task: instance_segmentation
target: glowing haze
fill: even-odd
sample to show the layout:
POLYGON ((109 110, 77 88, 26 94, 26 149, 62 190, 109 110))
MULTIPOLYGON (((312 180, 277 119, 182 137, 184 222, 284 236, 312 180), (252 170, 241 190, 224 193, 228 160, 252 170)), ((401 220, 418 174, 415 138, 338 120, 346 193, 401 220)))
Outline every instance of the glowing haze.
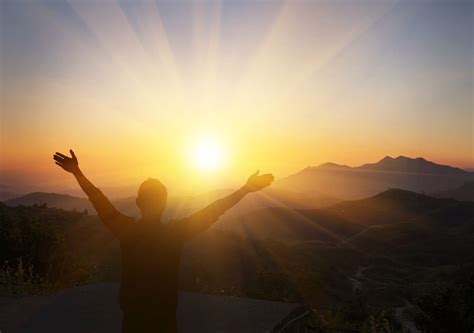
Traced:
POLYGON ((473 1, 279 1, 271 2, 231 1, 155 1, 37 1, 2 1, 1 44, 2 86, 1 183, 12 186, 29 184, 33 188, 47 190, 73 188, 73 180, 53 164, 51 155, 56 151, 66 152, 74 148, 84 171, 97 185, 113 186, 136 184, 148 177, 156 177, 172 187, 193 191, 236 185, 257 169, 282 177, 306 166, 328 161, 352 165, 376 161, 386 155, 422 156, 433 161, 464 167, 473 167, 473 1))

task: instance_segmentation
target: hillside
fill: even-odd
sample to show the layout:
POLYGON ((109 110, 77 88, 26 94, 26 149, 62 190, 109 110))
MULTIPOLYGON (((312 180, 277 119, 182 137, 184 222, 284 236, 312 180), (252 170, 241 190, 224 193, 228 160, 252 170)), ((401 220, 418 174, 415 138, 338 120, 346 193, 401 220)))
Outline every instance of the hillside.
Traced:
POLYGON ((9 206, 17 206, 22 205, 24 206, 41 205, 45 204, 49 207, 59 208, 70 211, 76 210, 77 211, 82 211, 86 210, 90 212, 95 212, 93 207, 89 200, 85 198, 81 198, 73 196, 66 194, 50 193, 42 192, 34 192, 28 194, 6 200, 5 199, 4 203, 9 206))
MULTIPOLYGON (((285 301, 302 302, 312 306, 329 308, 342 305, 354 309, 354 287, 371 308, 377 309, 403 305, 405 299, 414 301, 420 293, 442 283, 447 285, 466 282, 474 270, 472 247, 474 243, 474 203, 435 198, 407 191, 391 190, 366 199, 344 202, 321 209, 264 208, 248 213, 241 219, 223 221, 198 237, 185 247, 181 268, 181 285, 184 290, 285 301)), ((50 279, 60 286, 78 284, 84 281, 104 281, 117 280, 120 274, 118 245, 104 226, 93 216, 38 206, 32 207, 10 207, 0 204, 0 232, 2 248, 0 260, 15 263, 18 258, 24 258, 26 267, 33 265, 35 272, 50 279)))
POLYGON ((384 192, 370 198, 343 202, 327 207, 315 209, 267 208, 259 209, 235 218, 219 222, 215 227, 224 230, 234 232, 245 238, 265 239, 270 238, 285 241, 303 241, 312 240, 338 242, 356 234, 372 225, 399 223, 412 221, 434 211, 446 211, 459 202, 449 199, 439 199, 408 191, 393 189, 384 192))
POLYGON ((433 198, 426 195, 399 189, 391 189, 378 194, 372 197, 364 199, 343 202, 324 209, 328 214, 332 214, 338 216, 354 223, 359 223, 367 226, 370 225, 408 222, 422 215, 435 210, 441 210, 449 207, 456 202, 451 199, 443 199, 433 198))
MULTIPOLYGON (((402 190, 391 190, 367 199, 345 202, 319 210, 283 210, 269 209, 252 212, 240 221, 232 221, 237 225, 218 225, 222 229, 235 232, 248 241, 239 243, 239 248, 250 243, 259 259, 267 258, 267 267, 274 267, 261 273, 268 279, 292 279, 294 285, 304 290, 303 295, 309 295, 319 302, 345 301, 354 283, 364 288, 373 303, 403 303, 401 298, 411 298, 416 293, 442 281, 466 281, 474 268, 472 249, 474 242, 474 204, 452 200, 440 199, 402 190), (304 278, 311 276, 315 280, 311 283, 304 278), (286 243, 275 242, 271 239, 280 239, 286 243)), ((197 259, 199 252, 200 265, 212 264, 217 267, 227 261, 224 254, 212 254, 211 249, 220 247, 215 242, 231 243, 221 239, 209 239, 191 252, 197 259), (207 262, 202 258, 215 258, 207 262)), ((254 262, 250 256, 236 262, 241 264, 254 262)))
POLYGON ((363 226, 356 224, 332 214, 328 214, 323 210, 302 210, 287 208, 262 208, 241 216, 218 222, 215 228, 235 233, 244 238, 259 239, 274 239, 287 242, 302 241, 331 241, 336 242, 346 236, 352 235, 363 230, 363 226))
POLYGON ((312 193, 317 190, 323 192, 328 196, 345 199, 356 199, 371 196, 391 188, 398 188, 423 193, 432 193, 454 188, 460 186, 465 182, 474 180, 474 173, 450 166, 436 164, 421 158, 414 159, 402 156, 395 158, 387 156, 378 162, 366 164, 358 167, 351 167, 328 163, 315 167, 308 167, 295 174, 279 180, 275 182, 274 188, 291 189, 303 193, 312 193))

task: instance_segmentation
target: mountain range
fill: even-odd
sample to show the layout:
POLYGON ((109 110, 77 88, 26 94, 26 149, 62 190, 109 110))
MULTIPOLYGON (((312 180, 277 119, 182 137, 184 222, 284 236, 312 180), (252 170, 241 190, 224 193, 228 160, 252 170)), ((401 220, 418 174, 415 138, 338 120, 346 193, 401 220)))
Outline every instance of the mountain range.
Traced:
MULTIPOLYGON (((388 156, 376 163, 370 163, 357 167, 352 167, 330 163, 326 163, 316 167, 308 167, 294 174, 282 179, 277 179, 271 187, 246 197, 234 208, 224 215, 223 221, 244 215, 255 210, 270 208, 312 209, 331 205, 343 200, 356 199, 372 196, 391 188, 397 188, 422 193, 428 193, 438 197, 451 197, 456 199, 474 201, 473 189, 474 179, 474 172, 469 172, 458 168, 434 163, 421 158, 414 159, 402 156, 394 158, 388 156)), ((95 212, 91 204, 87 199, 63 194, 40 192, 36 192, 11 198, 12 194, 5 195, 4 203, 10 206, 41 204, 45 203, 50 207, 72 210, 95 212)), ((168 207, 165 213, 165 218, 178 218, 204 207, 213 201, 231 192, 233 190, 218 190, 191 197, 170 197, 168 207)), ((139 212, 135 202, 135 197, 127 197, 112 201, 123 214, 137 217, 139 212)), ((266 214, 264 209, 260 214, 266 214)))
POLYGON ((330 163, 326 163, 316 167, 308 167, 297 173, 276 181, 273 188, 291 189, 294 191, 310 195, 321 192, 330 197, 339 198, 344 200, 361 198, 371 196, 391 188, 396 188, 423 193, 434 193, 457 188, 465 182, 474 180, 474 173, 450 166, 437 164, 422 158, 410 158, 403 156, 394 158, 387 156, 378 162, 366 164, 358 167, 352 167, 330 163))

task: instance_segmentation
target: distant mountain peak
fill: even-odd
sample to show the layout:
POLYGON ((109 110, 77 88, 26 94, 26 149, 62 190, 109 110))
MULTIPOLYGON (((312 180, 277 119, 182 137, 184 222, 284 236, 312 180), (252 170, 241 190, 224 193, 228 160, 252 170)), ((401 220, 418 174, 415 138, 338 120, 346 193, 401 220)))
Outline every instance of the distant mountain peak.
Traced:
POLYGON ((400 155, 394 158, 388 155, 386 156, 378 162, 376 163, 375 164, 383 162, 394 161, 413 161, 428 162, 430 162, 425 159, 426 158, 420 157, 413 158, 402 155, 400 155))
POLYGON ((474 181, 474 172, 469 172, 456 167, 434 163, 422 157, 410 157, 402 155, 391 156, 387 155, 376 162, 353 167, 331 163, 325 163, 318 166, 308 167, 294 174, 276 181, 274 185, 281 189, 304 193, 311 196, 317 194, 323 193, 333 198, 348 199, 358 199, 371 196, 391 188, 398 188, 415 192, 436 193, 457 188, 467 181, 474 181))
POLYGON ((342 165, 330 162, 326 162, 318 166, 317 168, 350 168, 350 167, 346 165, 342 165))
MULTIPOLYGON (((393 158, 392 157, 387 155, 388 156, 386 156, 377 163, 379 163, 387 161, 391 161, 395 159, 393 158)), ((403 156, 399 156, 398 158, 402 157, 403 156)))
POLYGON ((365 164, 359 167, 359 169, 391 171, 396 172, 404 172, 424 174, 454 174, 467 173, 464 170, 446 165, 439 164, 429 161, 422 157, 411 158, 406 156, 401 155, 395 158, 390 156, 386 156, 378 162, 365 164))
POLYGON ((392 157, 387 155, 388 156, 386 156, 378 162, 374 163, 368 163, 371 164, 375 164, 391 162, 409 161, 413 161, 418 159, 423 160, 425 159, 419 158, 421 157, 415 159, 402 155, 400 155, 396 157, 392 157))

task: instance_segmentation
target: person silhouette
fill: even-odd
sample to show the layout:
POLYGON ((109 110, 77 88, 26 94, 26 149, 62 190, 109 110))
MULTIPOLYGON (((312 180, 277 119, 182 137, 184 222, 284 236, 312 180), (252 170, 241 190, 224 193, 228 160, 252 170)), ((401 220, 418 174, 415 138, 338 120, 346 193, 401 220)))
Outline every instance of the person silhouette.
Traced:
POLYGON ((244 186, 233 193, 212 203, 203 209, 185 218, 171 221, 166 224, 161 223, 161 217, 167 203, 167 189, 158 179, 148 179, 140 185, 136 202, 141 212, 141 217, 137 222, 132 218, 120 213, 105 195, 87 179, 80 169, 77 157, 71 149, 69 157, 56 151, 53 157, 55 163, 66 171, 73 174, 79 185, 88 197, 101 220, 120 242, 122 270, 119 301, 123 315, 122 324, 122 332, 177 332, 176 313, 178 298, 178 282, 180 261, 183 244, 199 233, 206 230, 219 219, 219 217, 236 204, 249 193, 260 190, 270 185, 274 178, 272 174, 259 175, 259 170, 250 176, 244 186))

